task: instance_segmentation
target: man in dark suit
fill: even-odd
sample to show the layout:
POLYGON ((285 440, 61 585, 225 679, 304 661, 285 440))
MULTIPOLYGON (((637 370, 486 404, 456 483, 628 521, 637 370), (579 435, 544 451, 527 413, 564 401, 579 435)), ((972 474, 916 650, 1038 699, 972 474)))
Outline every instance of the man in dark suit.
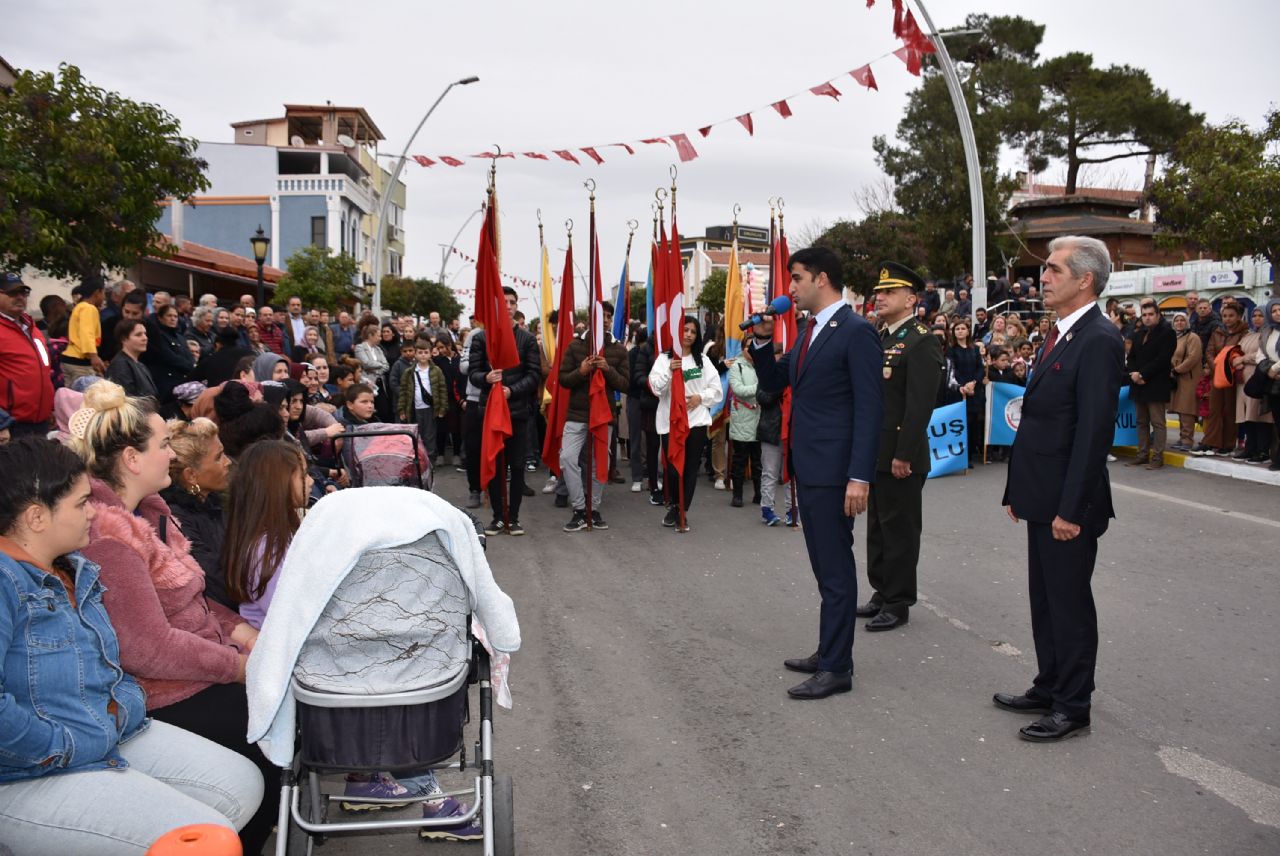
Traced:
POLYGON ((857 609, 857 616, 871 619, 864 627, 871 632, 891 630, 908 622, 909 607, 917 601, 917 571, 923 522, 922 492, 930 467, 928 427, 936 399, 943 361, 941 341, 915 319, 920 276, 905 266, 882 261, 879 282, 875 289, 877 314, 883 325, 880 333, 884 395, 884 416, 874 483, 871 488, 868 511, 868 579, 874 592, 869 601, 857 609))
POLYGON ((1105 287, 1111 265, 1107 245, 1095 238, 1068 236, 1052 240, 1042 279, 1044 302, 1058 317, 1039 355, 1023 400, 1020 422, 1010 456, 1003 505, 1013 521, 1027 520, 1029 545, 1029 595, 1038 669, 1032 688, 1020 695, 996 693, 995 705, 1016 712, 1045 714, 1041 719, 1019 730, 1024 739, 1043 742, 1060 740, 1088 729, 1098 642, 1096 613, 1090 584, 1099 540, 1114 515, 1105 461, 1113 438, 1118 393, 1124 373, 1124 347, 1119 333, 1095 303, 1105 287))
POLYGON ((817 246, 795 252, 787 262, 791 277, 790 294, 797 308, 813 315, 789 353, 776 359, 770 342, 753 342, 752 356, 762 386, 771 392, 791 387, 790 462, 797 483, 801 520, 811 564, 821 595, 819 650, 809 657, 784 661, 786 668, 813 676, 788 691, 793 699, 817 699, 852 690, 852 651, 856 604, 856 570, 853 552, 853 518, 866 510, 875 469, 883 407, 880 368, 882 353, 874 328, 842 300, 841 262, 832 251, 817 246))
POLYGON ((1171 372, 1178 337, 1170 324, 1161 315, 1153 299, 1146 298, 1141 301, 1141 327, 1133 334, 1131 347, 1126 360, 1131 385, 1130 396, 1135 405, 1138 431, 1137 456, 1125 466, 1143 466, 1150 471, 1164 467, 1164 454, 1167 438, 1166 409, 1171 398, 1174 384, 1171 372))

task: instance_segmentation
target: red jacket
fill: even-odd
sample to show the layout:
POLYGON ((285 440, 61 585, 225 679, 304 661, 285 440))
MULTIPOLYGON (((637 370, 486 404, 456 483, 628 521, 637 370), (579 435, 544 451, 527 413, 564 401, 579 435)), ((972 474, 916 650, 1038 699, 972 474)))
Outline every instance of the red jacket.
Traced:
POLYGON ((27 325, 31 335, 24 333, 20 324, 0 315, 0 404, 17 422, 30 423, 48 422, 53 412, 53 388, 50 369, 50 358, 46 341, 29 316, 24 314, 19 320, 27 325))

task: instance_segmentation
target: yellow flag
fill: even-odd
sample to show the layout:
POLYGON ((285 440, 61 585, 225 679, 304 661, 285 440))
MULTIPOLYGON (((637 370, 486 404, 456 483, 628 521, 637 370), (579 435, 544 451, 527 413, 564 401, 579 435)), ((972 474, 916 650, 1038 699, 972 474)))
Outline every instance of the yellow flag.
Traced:
POLYGON ((544 243, 541 252, 540 330, 542 336, 544 353, 549 363, 553 359, 555 343, 550 333, 550 327, 548 318, 553 308, 552 279, 549 264, 548 252, 544 243))
POLYGON ((745 318, 745 305, 743 297, 743 286, 739 264, 737 243, 735 237, 730 256, 725 291, 724 325, 725 341, 725 359, 735 359, 742 351, 743 332, 739 329, 739 325, 745 318))

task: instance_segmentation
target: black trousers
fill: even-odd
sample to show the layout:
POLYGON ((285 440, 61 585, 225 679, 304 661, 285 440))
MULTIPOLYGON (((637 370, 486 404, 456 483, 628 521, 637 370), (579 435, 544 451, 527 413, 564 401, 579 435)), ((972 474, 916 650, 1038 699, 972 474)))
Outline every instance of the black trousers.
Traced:
POLYGON ((854 668, 852 654, 857 596, 856 565, 853 550, 853 519, 844 514, 845 485, 815 486, 798 484, 799 511, 811 567, 817 582, 821 599, 818 651, 820 670, 846 674, 854 668))
MULTIPOLYGON (((690 427, 686 441, 683 477, 683 506, 686 511, 690 508, 697 485, 699 466, 707 439, 707 427, 690 427)), ((670 504, 674 504, 677 497, 676 492, 680 483, 679 474, 668 460, 665 478, 664 487, 670 504)), ((666 452, 670 434, 662 435, 662 449, 666 452)))
MULTIPOLYGON (((528 420, 519 420, 511 419, 512 433, 504 445, 505 456, 499 456, 498 461, 499 468, 487 488, 494 519, 503 520, 503 480, 506 476, 501 469, 504 464, 509 470, 509 484, 506 491, 507 513, 505 520, 513 523, 519 521, 519 513, 522 501, 525 482, 525 451, 527 444, 528 420)), ((478 473, 480 452, 477 447, 476 465, 478 473)), ((483 413, 479 419, 483 423, 483 413)))
POLYGON ((151 717, 194 733, 249 759, 257 766, 264 779, 264 799, 256 812, 240 833, 244 856, 259 856, 277 820, 282 771, 268 761, 256 744, 249 744, 246 739, 248 716, 246 686, 237 684, 215 684, 182 701, 148 712, 151 717))
POLYGON ((465 465, 469 491, 476 493, 481 492, 480 477, 480 449, 482 430, 482 412, 477 402, 468 401, 463 412, 463 432, 465 448, 465 465))
POLYGON ((874 591, 871 600, 890 612, 895 612, 915 604, 917 600, 917 569, 920 551, 922 524, 922 493, 926 478, 923 473, 914 473, 903 479, 894 478, 892 472, 877 472, 875 483, 870 488, 867 523, 868 579, 874 591))
MULTIPOLYGON (((1273 427, 1276 432, 1280 433, 1280 395, 1268 396, 1268 401, 1274 422, 1273 427)), ((1277 442, 1272 451, 1272 466, 1280 466, 1280 442, 1277 442)))
POLYGON ((756 441, 746 441, 730 440, 732 453, 730 471, 733 495, 739 498, 743 495, 746 465, 750 462, 755 497, 760 496, 762 471, 760 442, 756 441))
POLYGON ((1091 588, 1091 579, 1097 555, 1097 536, 1083 528, 1079 536, 1069 541, 1055 541, 1050 524, 1028 522, 1029 570, 1029 592, 1033 634, 1039 671, 1033 683, 1036 694, 1052 699, 1052 709, 1074 719, 1088 719, 1097 657, 1098 639, 1096 611, 1091 588))

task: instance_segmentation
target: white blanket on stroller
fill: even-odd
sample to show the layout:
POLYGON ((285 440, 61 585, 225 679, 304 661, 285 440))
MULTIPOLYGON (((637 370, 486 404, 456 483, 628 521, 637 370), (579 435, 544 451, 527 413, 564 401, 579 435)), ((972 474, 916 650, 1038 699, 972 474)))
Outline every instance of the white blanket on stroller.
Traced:
POLYGON ((305 518, 283 563, 270 609, 247 666, 248 742, 257 742, 270 762, 282 767, 291 764, 297 714, 289 686, 300 651, 335 591, 366 551, 414 543, 431 532, 439 532, 458 567, 471 598, 473 611, 491 648, 503 655, 520 649, 521 639, 513 602, 496 584, 471 520, 455 507, 429 492, 407 487, 369 487, 339 491, 322 498, 305 518))

